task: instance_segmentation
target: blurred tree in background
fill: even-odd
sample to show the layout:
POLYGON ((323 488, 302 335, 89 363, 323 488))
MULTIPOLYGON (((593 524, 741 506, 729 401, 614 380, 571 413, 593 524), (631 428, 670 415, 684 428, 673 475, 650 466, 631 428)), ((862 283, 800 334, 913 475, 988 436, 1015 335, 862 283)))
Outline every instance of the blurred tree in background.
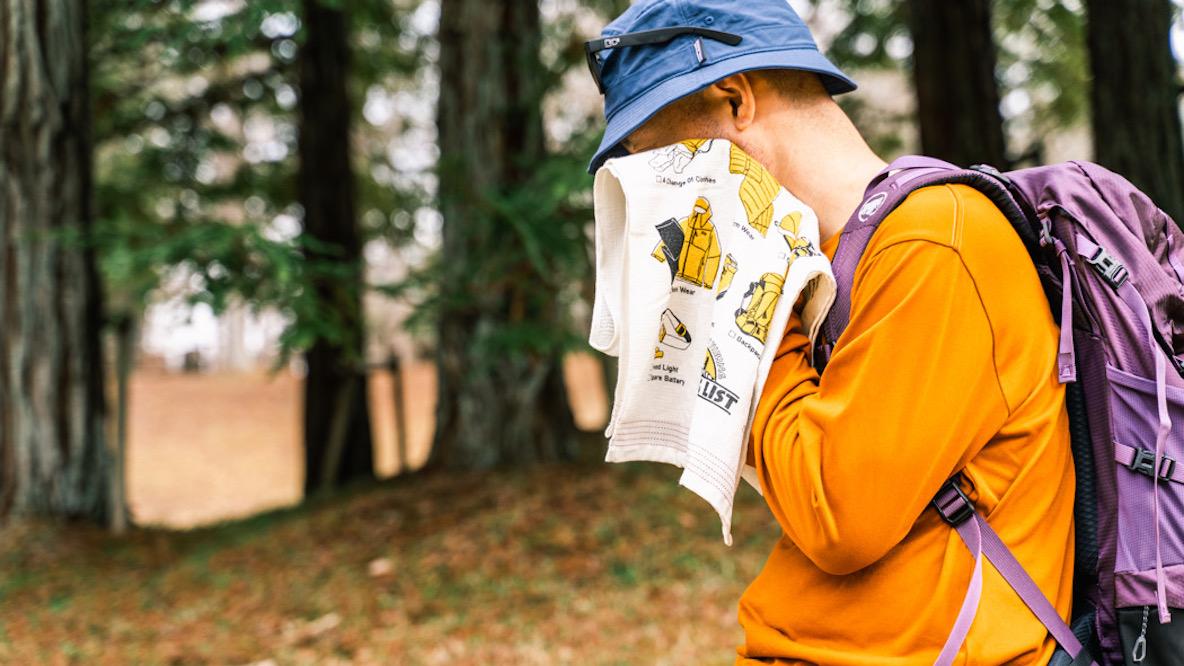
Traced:
MULTIPOLYGON (((594 289, 592 180, 584 171, 603 129, 601 101, 583 65, 583 43, 631 4, 625 0, 0 0, 0 528, 0 663, 353 662, 709 661, 735 633, 735 598, 764 562, 779 530, 755 492, 738 495, 737 522, 755 527, 733 550, 722 550, 716 518, 676 485, 677 471, 636 465, 577 468, 547 463, 604 456, 600 395, 580 382, 616 384, 613 357, 583 358, 594 289), (340 494, 288 512, 269 510, 374 474, 404 392, 375 363, 402 356, 407 361, 406 410, 433 473, 340 494), (241 353, 248 321, 265 321, 254 362, 283 374, 267 384, 250 364, 223 363, 223 344, 236 334, 241 353), (71 521, 6 522, 22 514, 118 524, 131 518, 154 526, 113 540, 71 521), (124 482, 129 396, 148 418, 134 428, 135 516, 128 511, 124 482), (178 377, 163 372, 152 337, 170 337, 170 366, 209 372, 178 377), (228 525, 167 533, 207 520, 228 520, 228 525), (672 617, 699 623, 689 639, 672 617)), ((957 162, 1016 167, 1071 157, 1096 159, 1127 175, 1184 224, 1178 69, 1170 48, 1184 37, 1177 0, 793 0, 830 56, 862 85, 838 100, 884 158, 919 149, 957 162)), ((422 457, 413 455, 396 469, 408 473, 422 457)))
POLYGON ((307 371, 304 392, 305 493, 330 488, 344 480, 373 477, 373 458, 363 349, 365 332, 361 295, 363 282, 362 239, 356 212, 356 188, 351 160, 350 39, 347 12, 341 7, 328 5, 318 0, 302 0, 305 37, 299 53, 299 198, 303 209, 305 238, 316 243, 306 243, 306 257, 315 262, 335 262, 337 270, 315 274, 309 286, 332 319, 311 322, 318 327, 314 341, 305 352, 307 371))
POLYGON ((437 411, 431 465, 482 468, 500 464, 569 459, 575 457, 576 433, 562 376, 562 354, 573 331, 566 324, 561 295, 571 287, 563 266, 579 236, 567 235, 569 228, 541 214, 556 191, 547 189, 542 104, 548 82, 540 60, 542 29, 537 2, 492 3, 481 0, 442 0, 440 21, 439 176, 438 204, 443 218, 443 246, 435 268, 438 272, 437 411))
MULTIPOLYGON (((309 484, 319 484, 332 410, 340 393, 332 381, 323 381, 326 366, 340 366, 360 383, 365 328, 357 307, 364 289, 359 258, 362 243, 376 238, 401 246, 413 233, 406 219, 425 199, 420 182, 396 181, 385 150, 352 153, 352 146, 369 125, 344 138, 340 127, 352 128, 360 113, 348 100, 366 97, 369 90, 397 86, 420 70, 422 40, 406 20, 420 2, 368 0, 349 4, 361 25, 347 46, 360 54, 358 65, 324 91, 302 98, 330 108, 311 110, 317 117, 301 136, 300 55, 307 27, 296 0, 264 0, 248 3, 214 3, 197 0, 140 0, 117 7, 96 5, 92 61, 96 64, 97 242, 113 329, 134 336, 135 330, 120 323, 139 321, 151 299, 176 298, 219 314, 234 306, 281 312, 289 323, 280 339, 277 367, 294 354, 309 351, 309 458, 309 484), (311 169, 301 173, 297 155, 307 143, 311 169), (326 358, 325 350, 338 349, 338 358, 326 358)), ((340 478, 370 467, 370 452, 364 390, 354 390, 351 430, 343 439, 340 478)))
POLYGON ((908 0, 907 11, 913 43, 913 77, 917 100, 917 118, 920 128, 922 149, 925 154, 962 165, 985 163, 1005 168, 1008 163, 996 76, 996 54, 991 21, 991 0, 908 0))
MULTIPOLYGON (((122 427, 116 429, 112 461, 102 451, 98 328, 117 337, 118 421, 122 424, 137 332, 149 304, 169 300, 220 315, 233 310, 278 313, 286 323, 274 358, 277 369, 296 357, 307 367, 303 437, 307 490, 372 473, 373 460, 364 376, 368 353, 384 345, 362 315, 367 298, 386 297, 415 307, 415 314, 400 324, 434 348, 439 379, 433 464, 456 468, 572 458, 583 435, 574 427, 562 373, 564 354, 584 347, 587 306, 592 296, 591 181, 582 171, 602 123, 582 65, 582 41, 629 5, 628 0, 550 0, 504 3, 469 0, 142 0, 92 4, 87 34, 80 11, 63 0, 0 0, 6 31, 3 112, 3 176, 11 191, 0 210, 12 270, 0 271, 0 296, 15 315, 6 317, 0 371, 0 507, 32 506, 14 476, 41 469, 68 512, 104 515, 91 501, 113 488, 115 518, 122 515, 122 427), (366 252, 376 246, 416 251, 382 255, 385 265, 407 261, 395 278, 374 279, 366 252), (63 438, 56 449, 29 463, 30 432, 63 438), (49 392, 70 398, 41 414, 20 393, 21 381, 42 405, 49 392), (27 17, 44 15, 64 27, 55 33, 27 17), (19 342, 32 334, 56 342, 34 349, 19 342), (87 127, 89 93, 93 94, 93 136, 87 127), (95 256, 102 280, 87 280, 95 256), (52 176, 55 196, 38 191, 52 176), (25 201, 37 214, 16 214, 25 201), (93 147, 93 215, 89 166, 93 147), (41 84, 56 77, 73 87, 41 84)), ((922 150, 960 163, 985 161, 1011 166, 1041 161, 1068 128, 1084 127, 1092 109, 1096 157, 1144 187, 1176 218, 1183 216, 1177 72, 1167 44, 1173 11, 1168 0, 1089 2, 1078 0, 802 0, 822 29, 830 55, 873 91, 840 99, 887 157, 903 151, 918 130, 922 150)), ((613 359, 601 358, 611 387, 613 359)))
POLYGON ((0 403, 0 519, 11 513, 82 517, 100 521, 109 518, 109 459, 104 435, 103 365, 99 348, 100 296, 89 238, 92 231, 91 119, 85 3, 80 0, 9 0, 0 6, 0 403))
POLYGON ((1091 97, 1093 112, 1093 135, 1096 158, 1099 163, 1124 175, 1147 194, 1179 224, 1184 224, 1184 156, 1182 144, 1177 64, 1172 54, 1169 33, 1172 22, 1172 7, 1169 0, 1088 0, 1088 42, 1093 83, 1091 97))
MULTIPOLYGON (((827 52, 840 65, 864 74, 886 72, 910 76, 920 86, 913 71, 938 58, 936 99, 926 102, 917 88, 917 112, 884 119, 882 108, 887 99, 873 103, 839 98, 868 135, 874 148, 886 155, 899 154, 904 148, 900 133, 916 126, 923 137, 919 149, 929 152, 925 126, 954 126, 966 85, 965 75, 978 81, 979 98, 992 95, 987 73, 993 70, 1007 155, 996 163, 1001 167, 1042 162, 1050 137, 1064 132, 1089 116, 1089 78, 1084 36, 1084 15, 1080 0, 994 0, 988 4, 993 43, 982 42, 982 2, 941 3, 937 13, 913 12, 920 22, 909 22, 911 3, 900 0, 809 0, 815 12, 843 12, 848 17, 834 35, 827 52), (974 60, 976 53, 962 50, 965 34, 931 27, 934 17, 967 11, 979 4, 978 39, 981 49, 994 49, 997 62, 990 70, 974 60), (920 32, 925 43, 919 56, 914 31, 920 32), (954 100, 940 96, 954 90, 954 100), (948 56, 952 64, 940 61, 948 56), (925 41, 930 32, 935 39, 925 41), (946 54, 953 47, 955 56, 946 54)), ((981 131, 994 137, 995 119, 982 120, 991 111, 977 101, 970 112, 981 131)), ((970 157, 965 163, 985 160, 970 157)))

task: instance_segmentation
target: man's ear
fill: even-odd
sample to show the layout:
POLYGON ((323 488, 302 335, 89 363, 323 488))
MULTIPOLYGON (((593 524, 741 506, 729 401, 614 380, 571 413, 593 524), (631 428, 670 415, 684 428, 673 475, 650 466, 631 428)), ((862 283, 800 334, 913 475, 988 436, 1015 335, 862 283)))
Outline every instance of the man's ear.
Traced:
POLYGON ((704 91, 704 95, 717 107, 725 105, 730 110, 729 121, 737 131, 742 131, 750 127, 755 120, 756 112, 756 97, 753 86, 753 78, 747 73, 738 73, 717 81, 704 91))

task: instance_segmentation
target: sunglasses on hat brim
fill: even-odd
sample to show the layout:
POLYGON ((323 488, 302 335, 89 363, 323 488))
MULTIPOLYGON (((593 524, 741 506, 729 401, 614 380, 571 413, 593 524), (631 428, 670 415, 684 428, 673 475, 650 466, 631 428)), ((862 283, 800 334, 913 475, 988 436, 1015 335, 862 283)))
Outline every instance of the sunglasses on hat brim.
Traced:
POLYGON ((733 46, 738 45, 742 39, 741 35, 692 26, 675 26, 610 36, 592 40, 585 42, 585 50, 588 67, 601 95, 606 92, 600 75, 603 63, 598 55, 602 51, 630 46, 652 45, 666 43, 679 36, 686 35, 695 35, 712 39, 733 46))

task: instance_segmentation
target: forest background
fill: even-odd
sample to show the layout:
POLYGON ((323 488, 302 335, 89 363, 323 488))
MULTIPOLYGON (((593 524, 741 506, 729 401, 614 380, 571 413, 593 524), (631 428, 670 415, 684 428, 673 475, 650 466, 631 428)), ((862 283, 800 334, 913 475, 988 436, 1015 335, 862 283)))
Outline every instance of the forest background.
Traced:
MULTIPOLYGON (((737 503, 735 547, 722 545, 715 517, 662 466, 601 463, 614 366, 585 345, 592 286, 591 179, 583 170, 602 129, 601 101, 584 67, 583 42, 629 5, 625 0, 0 0, 0 663, 130 664, 730 663, 740 639, 735 602, 772 547, 779 530, 758 496, 745 487, 737 503)), ((1166 0, 792 0, 830 56, 862 85, 840 101, 883 157, 919 151, 960 163, 1014 168, 1063 159, 1094 159, 1130 177, 1177 220, 1184 220, 1184 144, 1181 140, 1179 54, 1184 46, 1180 7, 1166 0)))

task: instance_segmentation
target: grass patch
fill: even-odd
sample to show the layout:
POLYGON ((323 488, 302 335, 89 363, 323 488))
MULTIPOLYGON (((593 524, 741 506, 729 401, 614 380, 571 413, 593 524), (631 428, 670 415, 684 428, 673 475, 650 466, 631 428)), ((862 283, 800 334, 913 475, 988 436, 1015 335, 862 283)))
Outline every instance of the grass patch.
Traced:
POLYGON ((779 531, 760 497, 745 485, 735 508, 736 547, 723 546, 717 518, 704 502, 676 484, 680 470, 657 464, 628 463, 424 476, 350 488, 338 496, 228 524, 184 532, 140 529, 120 539, 80 524, 13 524, 0 532, 0 663, 125 664, 251 664, 270 659, 276 664, 731 664, 742 636, 736 620, 736 601, 766 559, 779 531))

